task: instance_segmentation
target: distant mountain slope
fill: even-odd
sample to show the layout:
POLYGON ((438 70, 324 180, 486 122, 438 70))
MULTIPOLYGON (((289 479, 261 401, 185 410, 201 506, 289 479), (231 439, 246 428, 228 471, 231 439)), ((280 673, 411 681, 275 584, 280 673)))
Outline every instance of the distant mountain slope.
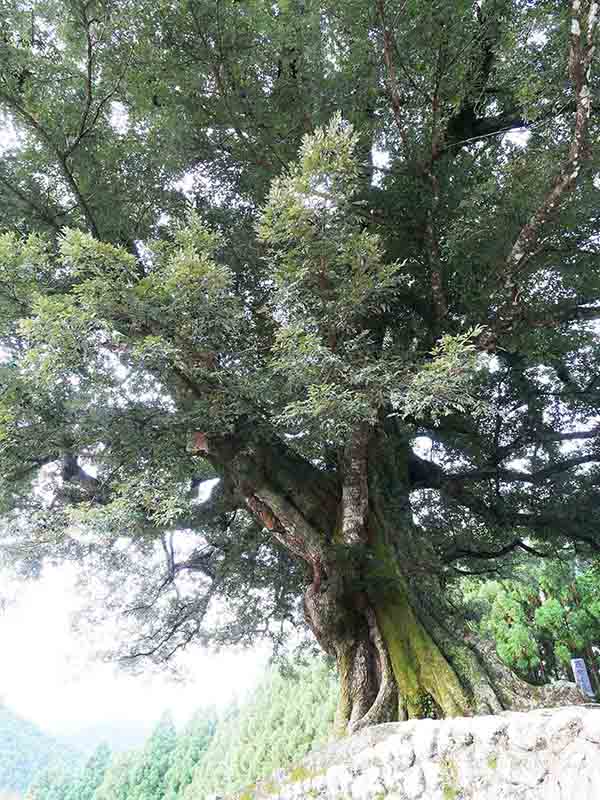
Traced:
POLYGON ((337 680, 327 664, 319 659, 291 675, 284 676, 276 670, 268 671, 262 681, 248 697, 219 714, 212 708, 200 708, 181 732, 177 732, 169 715, 163 716, 142 748, 109 756, 106 748, 99 748, 81 769, 67 776, 51 770, 41 775, 27 794, 28 800, 199 800, 214 792, 225 794, 244 787, 271 774, 277 768, 287 768, 313 747, 322 743, 330 734, 337 700, 337 680))
POLYGON ((0 798, 6 796, 10 797, 12 793, 24 793, 35 775, 53 764, 69 766, 79 764, 80 758, 76 751, 47 735, 32 723, 21 717, 4 705, 0 703, 0 798))
POLYGON ((285 677, 275 670, 268 673, 253 693, 238 707, 231 708, 228 715, 219 722, 209 744, 194 770, 189 784, 177 796, 177 800, 196 800, 212 793, 227 794, 247 786, 281 768, 286 768, 302 757, 312 748, 324 742, 331 733, 337 700, 337 679, 326 663, 319 659, 299 671, 296 677, 285 677))
POLYGON ((153 727, 153 722, 132 720, 119 720, 115 721, 99 721, 73 730, 67 733, 62 733, 56 737, 59 742, 88 756, 102 743, 107 743, 113 753, 117 753, 143 747, 146 740, 151 734, 153 727))

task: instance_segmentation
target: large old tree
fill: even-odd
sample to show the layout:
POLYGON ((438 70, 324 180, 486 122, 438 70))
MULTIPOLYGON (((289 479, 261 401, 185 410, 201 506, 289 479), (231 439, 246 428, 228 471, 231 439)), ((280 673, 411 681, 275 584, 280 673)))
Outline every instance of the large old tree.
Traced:
POLYGON ((0 19, 0 102, 6 131, 0 175, 0 460, 4 553, 13 564, 32 572, 48 559, 76 559, 90 582, 103 573, 101 606, 125 609, 133 630, 128 656, 164 660, 192 641, 244 642, 261 633, 281 638, 300 615, 339 668, 341 687, 339 729, 410 716, 488 712, 526 703, 537 692, 507 675, 492 652, 484 652, 461 621, 454 586, 459 574, 483 573, 521 550, 541 557, 570 551, 589 557, 600 550, 600 350, 594 320, 600 317, 599 93, 593 55, 599 4, 588 0, 279 0, 2 0, 0 19), (219 477, 209 499, 197 487, 219 477))

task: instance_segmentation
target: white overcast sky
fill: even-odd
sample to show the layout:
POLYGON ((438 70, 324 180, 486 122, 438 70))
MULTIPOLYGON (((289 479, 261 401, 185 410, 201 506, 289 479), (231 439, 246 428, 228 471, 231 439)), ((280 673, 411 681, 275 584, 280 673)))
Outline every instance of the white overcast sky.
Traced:
POLYGON ((252 688, 260 678, 268 659, 267 650, 225 651, 217 654, 195 649, 186 657, 187 679, 177 681, 166 675, 126 675, 113 666, 95 661, 84 638, 72 631, 71 618, 78 605, 71 574, 67 568, 56 568, 39 581, 19 586, 16 600, 0 612, 0 699, 14 710, 52 734, 72 736, 80 730, 107 723, 129 727, 133 722, 149 726, 167 709, 173 712, 176 721, 181 724, 201 705, 223 705, 252 688))

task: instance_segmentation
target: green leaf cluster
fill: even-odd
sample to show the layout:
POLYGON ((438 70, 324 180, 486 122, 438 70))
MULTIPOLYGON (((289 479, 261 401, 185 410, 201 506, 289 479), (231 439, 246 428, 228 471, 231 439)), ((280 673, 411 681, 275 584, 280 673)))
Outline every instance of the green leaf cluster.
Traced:
POLYGON ((583 561, 548 561, 538 564, 526 562, 518 567, 514 576, 501 581, 490 580, 474 586, 467 586, 466 598, 478 618, 481 632, 494 639, 500 657, 518 672, 532 680, 539 682, 560 678, 573 679, 570 664, 572 658, 584 658, 595 691, 600 692, 600 585, 597 566, 583 561))

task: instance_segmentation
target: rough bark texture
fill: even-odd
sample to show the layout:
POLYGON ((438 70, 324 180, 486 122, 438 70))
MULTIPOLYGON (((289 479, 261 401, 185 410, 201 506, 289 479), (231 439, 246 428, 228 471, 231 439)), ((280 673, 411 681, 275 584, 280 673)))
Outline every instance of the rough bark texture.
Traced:
MULTIPOLYGON (((476 641, 446 603, 435 575, 439 563, 411 519, 409 470, 410 447, 394 419, 388 419, 373 427, 361 426, 350 439, 342 456, 342 482, 330 479, 295 456, 280 443, 253 438, 227 456, 229 474, 235 475, 231 490, 243 498, 248 508, 284 546, 307 563, 313 578, 304 595, 305 618, 322 648, 337 661, 341 687, 336 724, 337 733, 355 732, 371 724, 431 716, 444 717, 527 709, 535 706, 583 702, 577 689, 561 687, 560 697, 550 688, 527 685, 502 664, 491 647, 476 641)), ((227 446, 221 444, 221 461, 227 446)))
POLYGON ((523 710, 537 706, 577 703, 583 700, 576 687, 561 686, 559 694, 550 687, 534 687, 520 680, 500 661, 492 647, 475 640, 445 602, 429 568, 434 558, 413 525, 408 492, 408 445, 399 439, 392 426, 378 428, 370 439, 368 459, 368 509, 363 547, 346 546, 345 555, 334 549, 336 557, 323 557, 320 580, 307 589, 305 600, 306 618, 323 648, 337 659, 342 686, 337 719, 337 732, 354 732, 370 724, 428 716, 441 717, 500 712, 505 709, 523 710))

